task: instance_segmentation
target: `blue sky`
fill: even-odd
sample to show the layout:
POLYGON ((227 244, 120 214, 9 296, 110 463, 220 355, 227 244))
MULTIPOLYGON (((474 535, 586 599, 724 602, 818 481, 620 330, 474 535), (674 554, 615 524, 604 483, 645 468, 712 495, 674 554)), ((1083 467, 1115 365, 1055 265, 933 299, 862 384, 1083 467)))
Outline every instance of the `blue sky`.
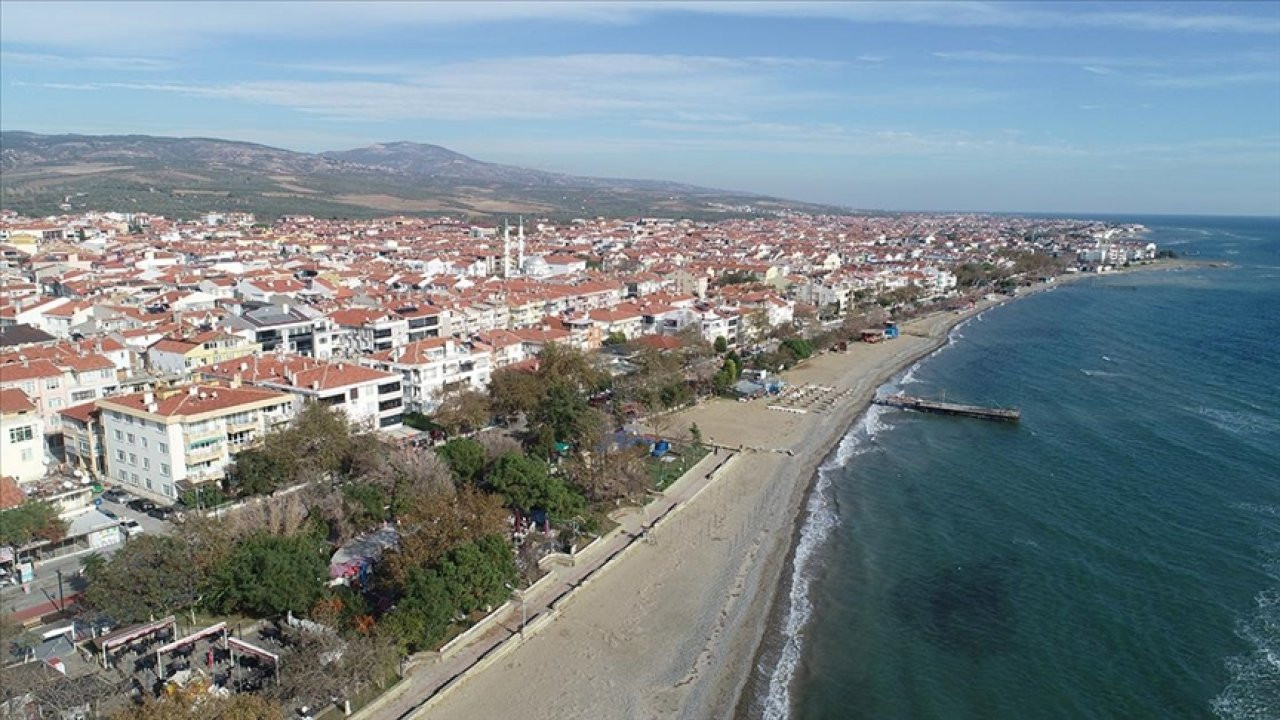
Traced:
POLYGON ((349 148, 392 139, 436 143, 481 159, 580 174, 667 179, 870 209, 1280 214, 1280 3, 991 3, 954 1, 933 3, 364 3, 4 3, 0 5, 0 124, 6 130, 224 137, 307 151, 349 148))

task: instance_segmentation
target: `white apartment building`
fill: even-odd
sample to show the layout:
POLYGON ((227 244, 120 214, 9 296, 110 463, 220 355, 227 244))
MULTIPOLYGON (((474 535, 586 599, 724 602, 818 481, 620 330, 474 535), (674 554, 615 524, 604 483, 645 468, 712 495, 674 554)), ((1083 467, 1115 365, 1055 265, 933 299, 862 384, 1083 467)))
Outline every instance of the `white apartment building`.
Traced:
POLYGON ((336 327, 333 350, 334 354, 352 357, 366 353, 384 351, 403 346, 409 342, 409 320, 396 314, 368 309, 347 309, 333 312, 329 316, 336 327))
POLYGON ((307 402, 315 402, 342 410, 351 422, 375 429, 392 430, 402 426, 403 394, 401 374, 374 369, 345 361, 320 361, 295 355, 279 354, 220 363, 204 368, 200 373, 207 379, 221 379, 289 393, 294 399, 294 411, 300 411, 307 402))
POLYGON ((116 366, 107 357, 94 354, 61 354, 51 359, 40 357, 33 358, 23 352, 0 355, 0 388, 12 388, 22 390, 33 403, 48 432, 57 433, 57 415, 62 409, 103 397, 118 386, 116 366))
POLYGON ((135 494, 163 503, 173 504, 187 488, 220 480, 238 452, 256 445, 269 430, 293 418, 293 401, 290 395, 264 389, 210 385, 192 385, 187 387, 111 397, 98 401, 103 427, 106 467, 109 478, 135 494))
POLYGON ((0 476, 10 476, 20 484, 31 483, 45 475, 44 424, 34 404, 21 390, 5 388, 0 390, 0 476))
POLYGON ((492 358, 488 348, 449 338, 434 338, 411 343, 404 347, 372 355, 362 361, 379 370, 400 374, 403 380, 405 411, 429 413, 437 407, 444 393, 459 388, 483 390, 488 386, 492 369, 492 358))

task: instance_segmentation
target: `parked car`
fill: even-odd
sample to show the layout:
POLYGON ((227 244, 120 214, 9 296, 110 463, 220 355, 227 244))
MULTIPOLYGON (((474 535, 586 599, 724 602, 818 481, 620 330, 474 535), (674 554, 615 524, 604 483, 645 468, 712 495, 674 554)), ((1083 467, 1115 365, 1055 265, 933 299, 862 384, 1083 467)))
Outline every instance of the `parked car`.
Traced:
POLYGON ((167 521, 172 519, 179 513, 175 508, 167 506, 159 506, 161 507, 156 507, 147 512, 148 515, 162 521, 167 521))
POLYGON ((122 488, 118 487, 112 487, 103 493, 102 497, 107 500, 112 502, 121 503, 125 502, 131 499, 129 493, 122 488))
POLYGON ((140 534, 144 532, 144 530, 140 524, 135 520, 130 519, 123 522, 121 526, 128 536, 132 537, 140 534))
POLYGON ((141 513, 148 513, 157 507, 153 501, 139 498, 130 501, 126 503, 126 507, 141 513))
POLYGON ((112 519, 119 519, 117 514, 112 511, 108 509, 103 507, 97 508, 100 513, 112 519))

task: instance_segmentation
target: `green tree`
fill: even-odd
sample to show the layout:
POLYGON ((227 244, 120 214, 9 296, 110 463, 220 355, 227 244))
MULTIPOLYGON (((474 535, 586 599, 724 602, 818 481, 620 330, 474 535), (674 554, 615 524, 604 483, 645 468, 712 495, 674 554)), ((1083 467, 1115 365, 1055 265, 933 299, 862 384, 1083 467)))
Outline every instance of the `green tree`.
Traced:
POLYGON ((598 414, 587 402, 580 391, 567 384, 556 384, 549 388, 543 400, 535 410, 529 419, 531 425, 544 426, 550 429, 556 441, 566 443, 578 447, 597 430, 601 420, 598 414))
POLYGON ((20 505, 0 512, 0 544, 6 545, 21 546, 36 540, 45 540, 54 541, 62 539, 65 535, 66 525, 58 516, 57 510, 46 502, 29 500, 20 505))
POLYGON ((287 611, 302 612, 310 608, 321 595, 328 573, 324 546, 313 537, 302 534, 287 537, 260 533, 245 538, 237 545, 223 564, 215 571, 212 583, 214 590, 214 605, 226 611, 242 611, 261 616, 280 614, 287 611))
POLYGON ((185 539, 174 535, 144 535, 130 541, 118 551, 99 569, 89 576, 84 596, 91 607, 121 623, 137 622, 178 612, 193 606, 200 600, 205 578, 204 568, 197 558, 194 546, 185 539))
POLYGON ((715 353, 724 353, 728 348, 727 340, 722 336, 716 336, 713 346, 715 353))
POLYGON ((488 424, 492 416, 492 408, 489 396, 482 392, 470 389, 462 389, 447 393, 433 415, 433 419, 450 434, 456 434, 475 431, 488 424))
POLYGON ((424 493, 413 499, 406 511, 399 519, 400 542, 398 547, 384 554, 382 564, 387 570, 387 582, 393 586, 405 584, 412 570, 434 564, 453 548, 487 535, 500 533, 505 529, 508 513, 503 509, 501 497, 466 486, 453 493, 424 493))
POLYGON ((476 482, 480 477, 484 469, 486 461, 486 455, 484 447, 478 442, 469 438, 456 438, 450 440, 436 451, 443 458, 460 482, 469 483, 476 482))
POLYGON ((389 634, 399 639, 407 651, 416 651, 432 647, 443 638, 449 625, 471 613, 500 603, 508 597, 507 585, 515 583, 519 576, 511 546, 498 534, 491 534, 455 547, 433 564, 414 567, 408 573, 395 608, 382 619, 389 634))
POLYGON ((602 340, 602 345, 607 346, 617 346, 626 344, 627 338, 623 332, 619 331, 612 331, 607 337, 602 340))
POLYGON ((549 475, 547 463, 521 454, 512 453, 499 458, 487 476, 487 482, 504 497, 508 506, 527 514, 536 510, 544 510, 556 517, 568 517, 582 512, 584 508, 583 496, 566 484, 561 477, 549 475))
POLYGON ((543 391, 543 383, 533 373, 513 368, 504 368, 492 373, 489 389, 493 413, 508 419, 531 413, 542 399, 543 391))

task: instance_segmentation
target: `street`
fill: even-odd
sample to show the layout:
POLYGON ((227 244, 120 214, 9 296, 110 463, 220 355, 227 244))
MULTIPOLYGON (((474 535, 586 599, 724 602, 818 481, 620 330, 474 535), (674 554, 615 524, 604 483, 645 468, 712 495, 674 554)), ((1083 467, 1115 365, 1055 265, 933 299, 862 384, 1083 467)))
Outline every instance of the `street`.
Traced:
MULTIPOLYGON (((70 598, 84 589, 84 580, 78 575, 83 558, 92 551, 108 558, 124 544, 118 543, 94 551, 87 550, 41 562, 35 566, 35 580, 28 584, 30 591, 25 593, 20 585, 5 584, 0 589, 0 612, 22 616, 40 607, 40 615, 59 608, 60 604, 58 572, 62 575, 62 597, 70 598)), ((109 501, 104 498, 100 509, 106 510, 123 520, 135 519, 143 529, 143 534, 168 534, 172 529, 172 524, 129 509, 122 504, 109 501)))

